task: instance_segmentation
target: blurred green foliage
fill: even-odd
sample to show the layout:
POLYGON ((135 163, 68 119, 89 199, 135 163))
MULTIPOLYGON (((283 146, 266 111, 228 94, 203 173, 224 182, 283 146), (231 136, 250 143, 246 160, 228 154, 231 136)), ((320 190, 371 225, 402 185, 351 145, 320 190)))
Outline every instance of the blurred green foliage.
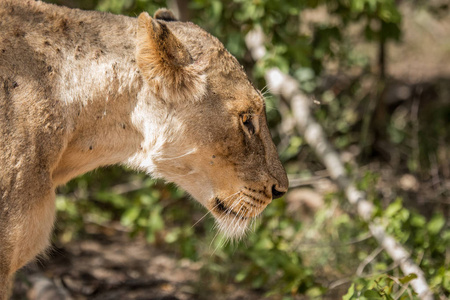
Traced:
MULTIPOLYGON (((203 262, 200 274, 211 283, 200 291, 206 293, 215 286, 231 281, 244 287, 260 290, 279 299, 295 299, 299 295, 314 298, 340 294, 345 299, 416 299, 410 285, 415 274, 403 274, 384 252, 377 253, 378 245, 368 233, 367 224, 361 222, 340 193, 331 193, 325 196, 325 203, 312 217, 290 210, 285 199, 275 199, 253 226, 253 230, 243 242, 231 243, 216 233, 211 215, 201 219, 207 212, 176 187, 118 167, 111 167, 86 174, 60 188, 57 199, 58 218, 56 242, 63 243, 83 236, 91 225, 101 228, 115 226, 134 235, 143 235, 151 243, 185 257, 203 262)), ((263 75, 268 68, 275 66, 296 78, 303 90, 320 100, 321 105, 314 109, 314 113, 336 146, 342 150, 361 145, 361 140, 375 138, 364 124, 364 115, 370 113, 378 74, 372 69, 373 62, 368 56, 355 50, 354 37, 376 50, 379 43, 400 40, 402 17, 395 0, 309 0, 303 1, 251 0, 190 0, 189 5, 192 20, 219 38, 242 63, 258 86, 264 87, 263 75), (245 34, 257 26, 265 32, 267 53, 263 59, 255 63, 249 57, 244 40, 245 34), (302 13, 325 7, 326 17, 317 22, 306 23, 302 13), (351 73, 356 67, 358 74, 337 84, 328 84, 330 80, 338 81, 338 75, 351 73), (337 75, 330 76, 329 65, 336 65, 337 75), (350 26, 356 26, 357 32, 352 36, 348 34, 350 26)), ((450 296, 450 237, 449 220, 437 209, 424 216, 415 205, 406 205, 408 194, 393 191, 393 201, 386 203, 377 186, 381 177, 377 172, 367 172, 358 179, 359 186, 378 207, 373 217, 389 221, 385 228, 411 251, 411 257, 424 271, 434 293, 442 297, 450 296)), ((450 109, 447 103, 428 107, 424 115, 426 126, 417 127, 416 120, 408 117, 410 106, 399 105, 388 115, 386 133, 392 156, 401 157, 395 168, 427 177, 433 164, 441 165, 439 151, 448 151, 450 109), (414 140, 418 146, 405 149, 414 140)), ((268 118, 275 141, 280 143, 280 155, 290 174, 309 177, 314 171, 322 169, 300 135, 293 129, 286 134, 279 130, 280 122, 290 116, 288 109, 283 115, 275 108, 284 105, 277 98, 268 96, 268 118)), ((167 6, 164 0, 55 1, 70 6, 107 11, 135 16, 142 11, 154 12, 157 8, 167 6)), ((358 161, 365 164, 369 158, 361 156, 358 161)))

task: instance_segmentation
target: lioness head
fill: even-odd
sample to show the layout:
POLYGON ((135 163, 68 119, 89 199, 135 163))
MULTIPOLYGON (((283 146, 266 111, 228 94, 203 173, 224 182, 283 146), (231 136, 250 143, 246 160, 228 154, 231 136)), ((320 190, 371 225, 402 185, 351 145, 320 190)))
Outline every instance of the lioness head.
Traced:
POLYGON ((244 233, 251 219, 259 215, 272 200, 282 196, 288 188, 287 174, 280 162, 266 122, 265 103, 262 95, 250 82, 239 63, 218 40, 194 24, 178 22, 168 10, 159 10, 152 19, 146 12, 139 15, 138 22, 136 60, 148 89, 138 97, 152 99, 151 104, 138 107, 134 118, 136 124, 141 124, 145 139, 141 151, 131 161, 155 175, 172 181, 184 188, 214 215, 221 230, 231 237, 239 237, 244 233), (159 120, 146 120, 140 112, 146 110, 159 110, 159 120))

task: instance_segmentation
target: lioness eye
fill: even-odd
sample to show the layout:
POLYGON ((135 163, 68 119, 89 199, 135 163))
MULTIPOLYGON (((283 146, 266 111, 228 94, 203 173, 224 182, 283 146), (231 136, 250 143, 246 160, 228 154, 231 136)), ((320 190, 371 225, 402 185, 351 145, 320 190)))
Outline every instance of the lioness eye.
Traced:
POLYGON ((255 129, 252 118, 251 114, 245 114, 241 115, 241 120, 243 125, 250 134, 254 134, 255 133, 255 129))

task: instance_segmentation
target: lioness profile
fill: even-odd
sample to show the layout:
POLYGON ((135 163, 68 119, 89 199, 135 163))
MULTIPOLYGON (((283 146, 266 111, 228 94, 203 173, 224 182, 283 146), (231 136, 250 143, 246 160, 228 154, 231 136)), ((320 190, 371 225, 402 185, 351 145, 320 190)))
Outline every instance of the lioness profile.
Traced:
POLYGON ((264 100, 260 92, 253 87, 238 62, 217 39, 194 24, 177 21, 170 11, 163 9, 156 12, 153 18, 144 12, 137 18, 66 8, 29 0, 0 0, 0 299, 6 299, 8 282, 15 272, 47 247, 55 216, 55 188, 77 176, 101 166, 122 164, 174 182, 186 190, 212 213, 223 231, 232 238, 243 235, 250 220, 262 212, 272 199, 282 196, 288 188, 287 176, 278 158, 266 121, 264 100))

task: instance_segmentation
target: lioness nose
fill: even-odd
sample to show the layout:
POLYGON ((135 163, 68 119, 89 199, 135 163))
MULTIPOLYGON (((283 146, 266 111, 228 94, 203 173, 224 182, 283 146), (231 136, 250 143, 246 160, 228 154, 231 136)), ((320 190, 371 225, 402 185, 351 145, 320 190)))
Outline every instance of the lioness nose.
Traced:
POLYGON ((282 197, 285 193, 285 191, 281 191, 277 190, 277 186, 275 185, 273 185, 272 188, 272 198, 275 199, 282 197))

